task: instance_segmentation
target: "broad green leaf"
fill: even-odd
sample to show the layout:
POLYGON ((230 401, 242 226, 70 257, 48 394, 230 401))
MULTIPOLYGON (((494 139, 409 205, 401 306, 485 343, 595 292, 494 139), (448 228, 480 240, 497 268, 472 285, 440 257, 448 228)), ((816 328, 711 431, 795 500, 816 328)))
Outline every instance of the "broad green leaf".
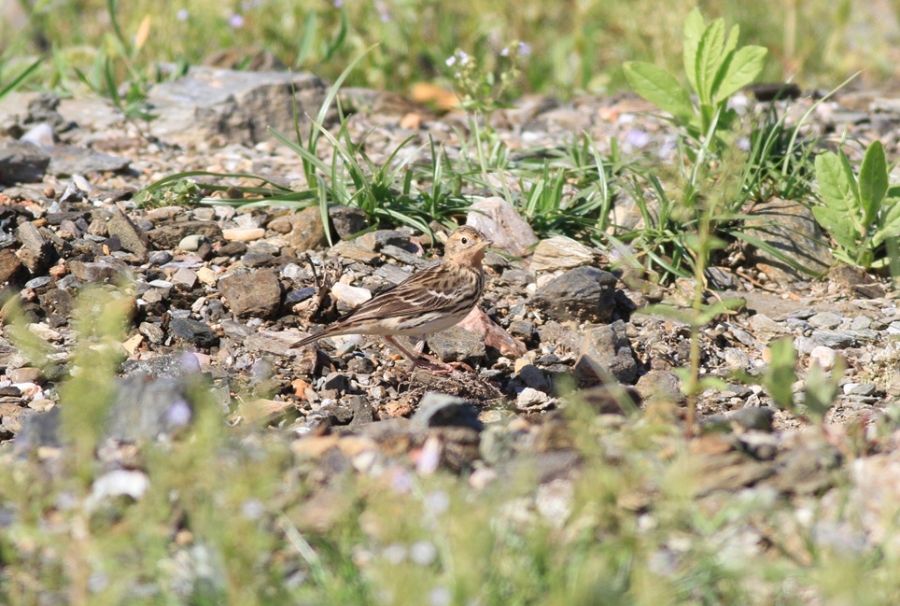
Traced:
POLYGON ((671 75, 664 70, 652 64, 641 62, 627 62, 623 67, 626 79, 634 91, 663 110, 685 120, 692 114, 692 106, 688 94, 671 75))
POLYGON ((712 90, 718 70, 725 58, 722 54, 724 43, 724 19, 717 19, 709 25, 701 38, 698 48, 695 65, 698 94, 703 105, 712 105, 712 90))
POLYGON ((900 199, 889 199, 884 202, 884 205, 887 209, 881 220, 880 228, 876 231, 872 238, 872 246, 877 247, 890 238, 896 238, 900 237, 900 199))
POLYGON ((815 164, 816 178, 825 206, 838 215, 842 221, 850 223, 858 235, 862 236, 865 232, 861 219, 858 187, 846 157, 842 154, 838 155, 831 152, 826 152, 816 157, 815 164))
POLYGON ((871 225, 878 215, 878 211, 888 189, 888 173, 884 151, 880 141, 874 141, 868 148, 864 157, 859 174, 859 190, 863 213, 863 224, 867 227, 871 225))
POLYGON ((846 219, 846 214, 841 211, 825 206, 817 206, 811 209, 816 220, 834 239, 840 246, 848 250, 853 251, 857 248, 857 239, 858 235, 850 222, 846 219))
POLYGON ((726 56, 736 49, 739 37, 740 27, 737 25, 733 25, 730 31, 722 52, 722 56, 726 56))
POLYGON ((727 99, 738 90, 752 83, 763 69, 767 49, 760 46, 745 46, 734 52, 723 67, 722 74, 716 86, 715 99, 717 103, 727 99))
POLYGON ((776 404, 783 409, 793 409, 793 397, 792 386, 796 378, 795 370, 796 360, 796 355, 791 338, 784 338, 772 342, 769 346, 770 360, 769 365, 763 376, 763 385, 776 404))
POLYGON ((690 84, 695 91, 698 90, 696 75, 696 56, 699 43, 705 29, 705 22, 699 8, 695 7, 689 14, 686 19, 684 24, 683 39, 683 57, 684 69, 690 84))

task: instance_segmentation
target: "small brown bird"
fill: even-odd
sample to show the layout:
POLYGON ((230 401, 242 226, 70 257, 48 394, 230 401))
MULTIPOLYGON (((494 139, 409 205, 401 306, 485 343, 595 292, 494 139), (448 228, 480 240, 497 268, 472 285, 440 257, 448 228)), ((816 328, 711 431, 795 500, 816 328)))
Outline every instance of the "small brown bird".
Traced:
POLYGON ((417 272, 401 283, 367 301, 320 333, 309 336, 296 343, 294 347, 300 347, 323 338, 348 334, 364 334, 379 335, 396 348, 416 366, 446 369, 451 367, 423 360, 396 341, 395 336, 424 336, 452 327, 466 317, 479 301, 484 287, 483 260, 486 248, 491 244, 478 230, 464 225, 451 233, 446 243, 444 261, 417 272))

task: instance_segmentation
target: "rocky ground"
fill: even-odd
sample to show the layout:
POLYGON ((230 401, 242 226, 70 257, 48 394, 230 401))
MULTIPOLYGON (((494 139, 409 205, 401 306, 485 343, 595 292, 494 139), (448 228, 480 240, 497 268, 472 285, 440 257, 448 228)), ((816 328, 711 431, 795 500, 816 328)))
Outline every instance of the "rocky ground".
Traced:
MULTIPOLYGON (((201 373, 210 377, 225 416, 231 425, 263 420, 275 438, 292 442, 294 453, 315 458, 339 451, 364 473, 363 450, 417 468, 477 469, 472 483, 496 481, 496 471, 517 452, 535 455, 541 477, 557 479, 577 468, 577 457, 548 437, 561 418, 559 384, 577 384, 585 400, 611 420, 657 401, 676 405, 676 418, 683 412, 677 369, 689 364, 689 325, 642 310, 648 303, 688 304, 693 285, 684 280, 664 288, 622 275, 610 265, 610 254, 559 236, 540 240, 503 199, 482 198, 467 219, 489 233, 502 251, 487 255, 488 287, 480 308, 460 326, 428 338, 426 348, 443 360, 466 362, 476 371, 444 377, 410 369, 402 358, 375 338, 341 337, 297 350, 297 339, 408 276, 438 252, 425 236, 405 228, 370 229, 365 214, 350 208, 332 207, 328 222, 336 244, 327 246, 319 208, 138 206, 134 196, 144 185, 177 171, 200 170, 256 173, 288 185, 304 183, 298 156, 268 138, 266 124, 291 133, 290 113, 283 102, 293 82, 303 112, 314 114, 326 91, 313 77, 207 71, 188 82, 161 85, 150 98, 160 118, 148 123, 128 122, 104 101, 14 94, 0 104, 0 282, 21 301, 31 332, 51 345, 50 364, 39 369, 4 334, 0 341, 0 438, 7 453, 52 452, 59 447, 58 385, 75 342, 73 311, 78 291, 87 284, 126 282, 133 304, 132 325, 122 346, 127 358, 105 435, 121 442, 147 441, 191 422, 184 377, 201 373)), ((900 487, 900 453, 896 414, 900 388, 900 308, 888 282, 848 268, 833 268, 823 280, 807 280, 765 255, 749 253, 738 262, 711 270, 719 297, 740 297, 744 307, 707 325, 701 332, 701 372, 729 385, 702 393, 698 407, 705 437, 695 441, 697 451, 709 455, 704 481, 709 491, 761 484, 798 497, 826 492, 849 458, 840 438, 859 430, 869 441, 850 472, 877 509, 888 486, 900 487), (776 408, 760 386, 736 382, 735 372, 758 374, 767 362, 767 343, 782 335, 794 338, 801 368, 846 366, 836 404, 826 417, 834 444, 814 439, 806 421, 776 408)), ((587 132, 603 152, 615 136, 625 153, 672 157, 674 136, 664 123, 643 113, 647 106, 629 98, 582 98, 567 104, 533 97, 493 116, 496 130, 512 151, 565 145, 575 133, 587 132)), ((439 117, 392 95, 350 90, 343 93, 352 133, 366 136, 366 151, 381 158, 410 135, 409 160, 427 156, 429 135, 458 157, 466 119, 454 113, 439 117)), ((810 128, 820 134, 848 131, 851 139, 882 138, 889 157, 899 158, 900 106, 896 98, 861 92, 845 94, 817 109, 810 128)), ((832 261, 810 215, 796 203, 772 200, 759 213, 779 217, 779 229, 759 228, 769 241, 825 270, 832 261)), ((614 211, 619 224, 634 224, 640 216, 625 203, 614 211)), ((785 105, 790 115, 799 117, 812 102, 804 96, 785 105)))

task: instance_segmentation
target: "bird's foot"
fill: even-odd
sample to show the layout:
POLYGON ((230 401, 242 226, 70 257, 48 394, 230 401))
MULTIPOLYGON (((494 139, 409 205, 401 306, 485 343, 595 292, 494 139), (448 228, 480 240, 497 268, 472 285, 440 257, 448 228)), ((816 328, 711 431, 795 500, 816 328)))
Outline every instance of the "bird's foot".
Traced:
POLYGON ((414 361, 414 365, 419 368, 423 368, 438 374, 451 374, 461 370, 470 373, 475 373, 474 368, 463 362, 444 362, 433 356, 426 354, 421 354, 419 358, 414 361))

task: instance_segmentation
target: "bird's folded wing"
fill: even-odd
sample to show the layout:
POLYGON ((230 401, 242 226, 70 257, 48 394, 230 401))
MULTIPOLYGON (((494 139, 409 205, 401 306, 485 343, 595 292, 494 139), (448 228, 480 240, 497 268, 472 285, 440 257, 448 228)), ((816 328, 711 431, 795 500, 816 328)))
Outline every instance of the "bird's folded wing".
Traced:
POLYGON ((355 323, 364 320, 373 320, 415 315, 430 312, 440 312, 457 308, 463 297, 459 291, 459 284, 454 280, 445 279, 444 270, 437 265, 420 271, 398 286, 371 299, 358 308, 343 320, 355 323))

